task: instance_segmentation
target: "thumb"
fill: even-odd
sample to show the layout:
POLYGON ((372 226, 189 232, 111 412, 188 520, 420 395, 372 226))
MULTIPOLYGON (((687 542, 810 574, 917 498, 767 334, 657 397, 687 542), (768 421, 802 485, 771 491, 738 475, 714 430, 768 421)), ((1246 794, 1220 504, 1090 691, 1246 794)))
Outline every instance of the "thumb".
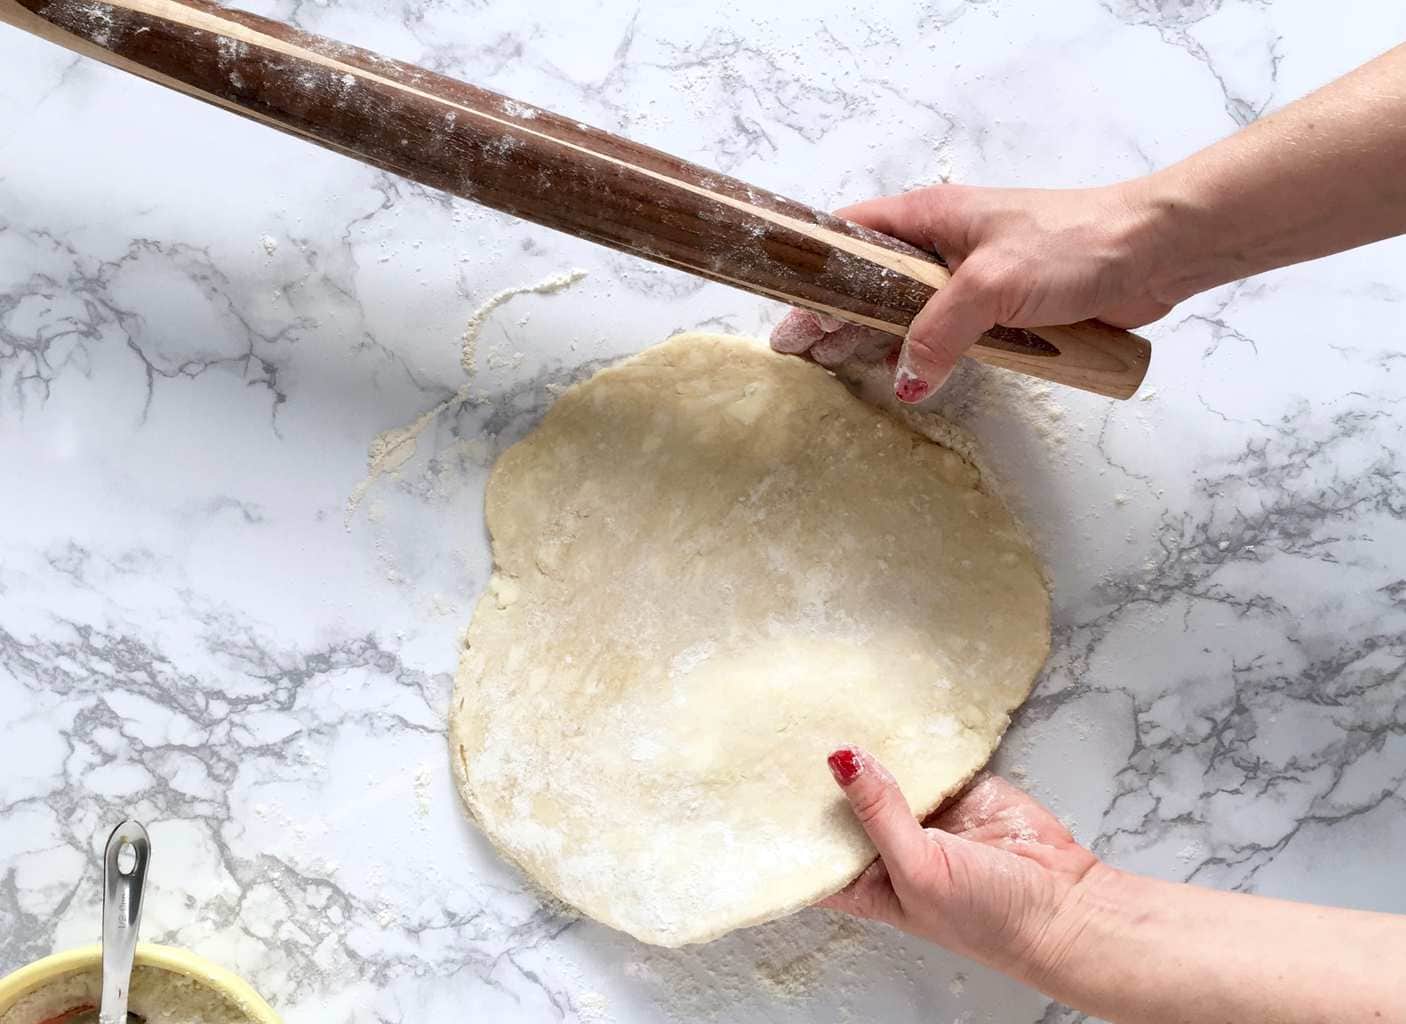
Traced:
POLYGON ((844 792, 857 819, 878 851, 893 878, 910 876, 926 853, 927 839, 892 775, 870 755, 854 747, 842 747, 831 753, 827 759, 833 776, 844 792))
POLYGON ((960 268, 945 287, 935 293, 911 323, 903 343, 896 369, 894 385, 895 393, 903 403, 913 404, 921 401, 944 384, 960 358, 996 321, 995 303, 984 288, 977 284, 975 275, 960 268))

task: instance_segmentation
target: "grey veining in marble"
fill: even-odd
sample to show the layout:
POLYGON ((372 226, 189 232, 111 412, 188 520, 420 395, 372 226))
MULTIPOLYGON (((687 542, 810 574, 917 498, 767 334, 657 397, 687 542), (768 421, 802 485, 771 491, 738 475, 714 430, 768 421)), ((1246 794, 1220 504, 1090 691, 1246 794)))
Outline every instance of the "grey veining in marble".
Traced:
MULTIPOLYGON (((293 1024, 363 1021, 1064 1021, 1078 1018, 1004 979, 901 936, 811 910, 692 951, 652 950, 545 903, 494 855, 459 810, 445 758, 444 717, 459 635, 489 568, 480 507, 487 465, 535 421, 558 385, 683 327, 761 334, 781 315, 777 306, 521 224, 310 147, 4 29, 0 53, 0 972, 97 936, 99 842, 125 814, 147 821, 155 847, 145 935, 198 950, 249 977, 293 1024), (460 390, 459 339, 470 313, 492 293, 579 266, 590 276, 559 295, 515 297, 486 322, 468 395, 434 420, 409 461, 359 491, 376 434, 411 421, 460 390)), ((976 433, 1037 538, 1055 581, 1056 641, 1049 667, 998 756, 998 767, 1051 803, 1102 856, 1133 871, 1283 896, 1406 913, 1406 427, 1406 242, 1397 241, 1216 290, 1150 328, 1157 355, 1144 395, 1123 405, 970 372, 939 403, 976 433)), ((1343 72, 1406 35, 1401 5, 1139 0, 893 4, 551 5, 275 1, 258 11, 433 67, 826 206, 937 179, 1036 186, 1099 183, 1168 163, 1343 72)))

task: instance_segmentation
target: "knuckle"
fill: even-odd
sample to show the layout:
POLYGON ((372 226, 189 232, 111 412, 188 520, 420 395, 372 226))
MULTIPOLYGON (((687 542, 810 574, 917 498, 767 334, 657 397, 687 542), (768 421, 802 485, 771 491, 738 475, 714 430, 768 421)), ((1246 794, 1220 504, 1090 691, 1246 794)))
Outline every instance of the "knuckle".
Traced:
POLYGON ((855 816, 866 829, 880 822, 886 814, 888 809, 888 794, 881 788, 876 788, 870 791, 855 795, 852 799, 852 806, 855 816))
POLYGON ((908 889, 919 885, 944 891, 952 886, 953 867, 939 829, 924 829, 924 836, 928 841, 922 845, 920 855, 901 872, 901 883, 908 889))
POLYGON ((970 305, 980 310, 995 323, 1005 323, 1022 304, 1031 278, 1029 269, 1023 259, 1013 254, 995 254, 985 257, 977 266, 963 267, 963 272, 970 270, 970 276, 966 282, 965 299, 970 305))
POLYGON ((852 356, 860 338, 853 330, 841 329, 828 334, 813 345, 810 350, 812 358, 823 366, 835 366, 847 361, 852 356))
POLYGON ((924 361, 930 361, 939 355, 941 347, 939 343, 941 336, 937 325, 926 321, 921 324, 915 322, 906 339, 906 344, 913 355, 924 361))
POLYGON ((899 194, 898 200, 902 205, 903 212, 911 218, 917 219, 927 216, 940 199, 940 186, 934 185, 928 185, 910 189, 899 194))
POLYGON ((788 354, 797 354, 805 351, 825 336, 814 313, 802 310, 793 310, 776 326, 771 335, 770 342, 772 349, 788 354))
POLYGON ((974 257, 962 268, 965 281, 966 293, 972 302, 987 303, 995 301, 1007 287, 1010 280, 1009 263, 1003 260, 996 260, 991 258, 979 259, 974 257))

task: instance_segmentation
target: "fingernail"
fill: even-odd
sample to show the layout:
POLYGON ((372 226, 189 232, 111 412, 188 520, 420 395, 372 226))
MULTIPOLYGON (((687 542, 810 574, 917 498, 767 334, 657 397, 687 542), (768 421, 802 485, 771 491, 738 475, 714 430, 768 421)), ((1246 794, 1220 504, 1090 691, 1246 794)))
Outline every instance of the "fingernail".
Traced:
POLYGON ((907 404, 915 404, 922 401, 932 390, 930 384, 912 372, 907 366, 899 365, 895 374, 894 391, 899 400, 907 404))
POLYGON ((849 748, 841 748, 831 753, 827 759, 828 764, 835 779, 841 786, 847 786, 853 782, 863 770, 863 763, 855 751, 849 748))

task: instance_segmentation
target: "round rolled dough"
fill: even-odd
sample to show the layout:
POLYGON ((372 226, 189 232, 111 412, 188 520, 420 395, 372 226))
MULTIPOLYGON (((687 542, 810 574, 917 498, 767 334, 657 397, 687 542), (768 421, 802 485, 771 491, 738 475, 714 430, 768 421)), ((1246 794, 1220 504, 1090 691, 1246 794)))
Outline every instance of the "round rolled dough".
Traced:
POLYGON ((650 943, 672 946, 704 941, 787 913, 840 889, 876 855, 828 774, 824 757, 839 744, 862 744, 888 764, 917 812, 927 814, 985 763, 1048 653, 1050 603, 1025 536, 970 463, 857 399, 823 369, 739 338, 693 334, 676 337, 572 387, 550 410, 539 428, 500 457, 489 482, 486 506, 496 568, 468 631, 451 710, 452 760, 463 798, 492 843, 548 890, 592 917, 650 943))

